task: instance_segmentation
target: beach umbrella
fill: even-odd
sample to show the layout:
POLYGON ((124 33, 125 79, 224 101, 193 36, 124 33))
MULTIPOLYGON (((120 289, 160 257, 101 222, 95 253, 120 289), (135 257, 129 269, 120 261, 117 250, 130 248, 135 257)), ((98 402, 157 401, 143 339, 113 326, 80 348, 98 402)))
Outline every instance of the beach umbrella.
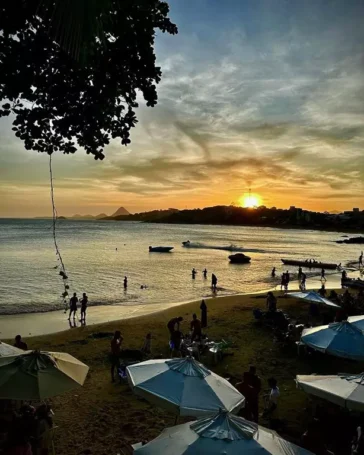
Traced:
POLYGON ((323 297, 318 293, 314 291, 309 291, 305 292, 294 292, 286 294, 290 297, 292 297, 305 300, 313 303, 322 304, 332 307, 340 308, 340 305, 336 304, 333 302, 323 297))
POLYGON ((88 373, 89 367, 70 355, 65 353, 52 353, 36 351, 27 351, 15 356, 0 357, 0 399, 27 400, 40 400, 59 395, 83 384, 88 373))
POLYGON ((348 321, 341 322, 305 329, 302 334, 301 338, 301 342, 315 350, 333 355, 359 361, 364 360, 364 332, 348 321))
POLYGON ((364 331, 364 315, 360 315, 358 316, 349 316, 347 320, 354 326, 359 329, 364 331))
POLYGON ((228 381, 212 372, 191 357, 179 359, 171 359, 151 360, 132 365, 126 369, 129 382, 134 392, 156 405, 180 416, 203 416, 215 414, 220 409, 236 412, 243 407, 245 399, 243 395, 231 385, 228 381))
POLYGON ((331 402, 342 407, 352 410, 363 412, 364 410, 364 372, 358 375, 340 374, 336 375, 328 375, 324 376, 316 375, 297 375, 296 380, 297 386, 303 390, 308 394, 313 395, 331 402))
POLYGON ((24 351, 8 344, 0 341, 0 357, 7 356, 13 356, 17 355, 25 353, 24 352, 24 351))
POLYGON ((165 429, 158 437, 147 444, 136 449, 134 453, 140 455, 201 455, 205 454, 212 455, 239 455, 243 454, 252 455, 268 454, 281 455, 313 455, 312 453, 293 444, 279 437, 277 433, 260 426, 254 423, 226 412, 221 412, 215 416, 165 429))

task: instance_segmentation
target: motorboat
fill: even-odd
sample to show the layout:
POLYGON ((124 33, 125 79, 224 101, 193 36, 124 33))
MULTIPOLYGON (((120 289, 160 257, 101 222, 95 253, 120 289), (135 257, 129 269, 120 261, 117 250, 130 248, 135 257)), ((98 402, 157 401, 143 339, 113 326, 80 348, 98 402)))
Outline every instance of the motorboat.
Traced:
POLYGON ((286 265, 292 265, 299 266, 307 268, 332 269, 334 270, 339 268, 340 264, 338 265, 334 263, 328 263, 320 262, 313 260, 305 260, 305 261, 289 259, 281 259, 282 263, 286 265))
POLYGON ((159 246, 155 247, 149 246, 149 252, 167 253, 171 251, 174 247, 159 246))
POLYGON ((182 246, 186 248, 206 249, 210 249, 226 251, 233 252, 240 252, 245 251, 244 248, 231 244, 226 246, 210 245, 198 242, 190 242, 189 240, 187 241, 182 242, 182 246))
POLYGON ((251 259, 251 258, 241 253, 237 253, 237 254, 230 255, 229 258, 230 262, 234 264, 243 264, 250 263, 251 259))

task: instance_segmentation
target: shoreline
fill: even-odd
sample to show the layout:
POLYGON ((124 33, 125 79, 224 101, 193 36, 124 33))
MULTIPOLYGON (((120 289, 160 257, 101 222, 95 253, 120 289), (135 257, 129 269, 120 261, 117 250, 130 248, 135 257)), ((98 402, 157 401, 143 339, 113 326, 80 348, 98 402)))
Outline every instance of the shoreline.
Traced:
MULTIPOLYGON (((25 313, 5 315, 0 315, 0 339, 13 339, 17 333, 21 333, 23 337, 30 337, 48 335, 85 328, 81 324, 79 320, 80 313, 78 311, 76 320, 68 321, 67 314, 62 310, 53 310, 53 311, 37 313, 25 313)), ((198 300, 183 301, 165 304, 159 303, 128 305, 109 305, 91 306, 87 308, 86 327, 126 320, 137 318, 142 316, 155 315, 173 308, 191 304, 199 305, 203 297, 198 300)), ((232 299, 253 298, 271 291, 280 292, 280 286, 278 283, 275 287, 254 292, 248 293, 234 293, 227 295, 204 298, 207 301, 229 302, 232 299)), ((339 274, 328 275, 326 285, 326 289, 336 289, 341 287, 339 283, 339 274)), ((321 283, 317 276, 307 279, 307 289, 318 289, 321 283)), ((291 283, 289 292, 299 290, 298 282, 294 279, 291 283)))

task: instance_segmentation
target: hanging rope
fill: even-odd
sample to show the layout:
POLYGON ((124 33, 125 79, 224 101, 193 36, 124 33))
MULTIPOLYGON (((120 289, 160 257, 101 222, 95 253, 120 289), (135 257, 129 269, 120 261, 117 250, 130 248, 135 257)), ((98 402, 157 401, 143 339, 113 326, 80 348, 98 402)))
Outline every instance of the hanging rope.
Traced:
POLYGON ((54 194, 53 176, 52 167, 52 155, 49 155, 49 170, 50 176, 51 198, 52 207, 53 235, 54 244, 58 261, 59 259, 61 269, 59 273, 62 277, 63 284, 64 288, 64 291, 62 295, 65 304, 67 303, 66 299, 68 295, 68 291, 69 287, 68 282, 68 278, 62 256, 58 246, 56 234, 56 227, 58 216, 56 206, 55 207, 54 194))

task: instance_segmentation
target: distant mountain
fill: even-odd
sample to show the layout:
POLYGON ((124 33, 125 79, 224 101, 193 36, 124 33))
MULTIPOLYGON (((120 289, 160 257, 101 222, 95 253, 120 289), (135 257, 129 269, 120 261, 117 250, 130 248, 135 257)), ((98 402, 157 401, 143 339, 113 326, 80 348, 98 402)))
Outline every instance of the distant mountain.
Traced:
MULTIPOLYGON (((120 207, 116 212, 111 215, 111 217, 123 216, 127 216, 131 214, 123 207, 120 207)), ((105 216, 107 216, 106 214, 105 216)))
POLYGON ((96 215, 95 219, 101 219, 106 217, 108 216, 104 213, 100 213, 102 214, 96 215))

